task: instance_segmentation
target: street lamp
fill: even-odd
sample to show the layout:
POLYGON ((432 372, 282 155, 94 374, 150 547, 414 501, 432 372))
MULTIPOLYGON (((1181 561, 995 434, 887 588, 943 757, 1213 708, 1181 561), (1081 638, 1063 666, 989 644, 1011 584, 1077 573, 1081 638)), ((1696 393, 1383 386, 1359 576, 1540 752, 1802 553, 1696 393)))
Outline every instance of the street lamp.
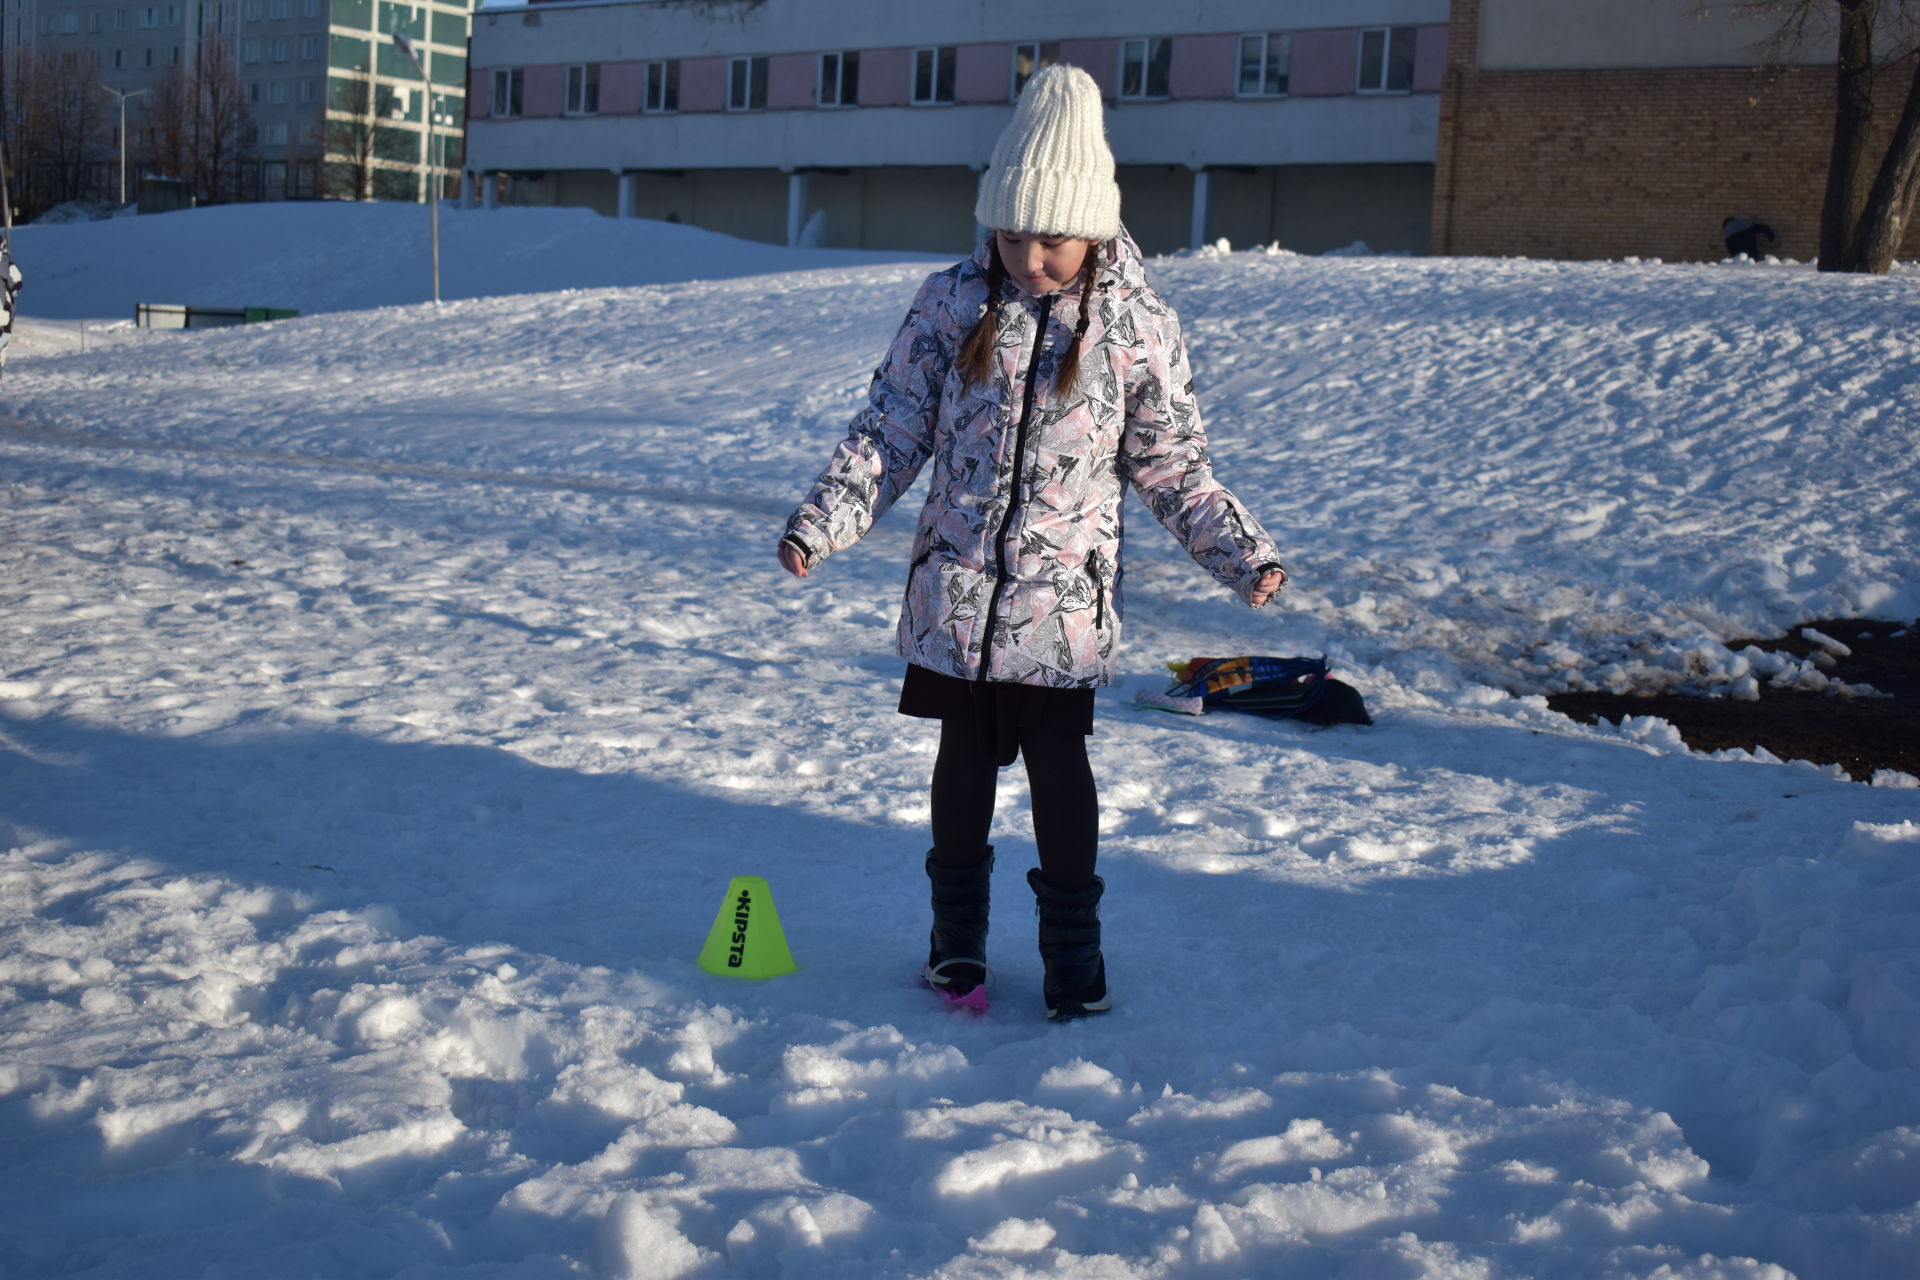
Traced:
POLYGON ((429 205, 432 249, 433 300, 437 305, 441 300, 440 287, 438 216, 438 166, 435 161, 434 144, 435 140, 433 94, 429 77, 414 41, 404 33, 396 31, 393 35, 393 42, 412 62, 421 75, 424 92, 423 112, 427 126, 425 165, 427 201, 429 205))
POLYGON ((126 99, 145 95, 148 90, 122 91, 116 90, 102 83, 99 87, 116 97, 119 111, 119 135, 120 147, 119 170, 119 205, 126 205, 126 99))

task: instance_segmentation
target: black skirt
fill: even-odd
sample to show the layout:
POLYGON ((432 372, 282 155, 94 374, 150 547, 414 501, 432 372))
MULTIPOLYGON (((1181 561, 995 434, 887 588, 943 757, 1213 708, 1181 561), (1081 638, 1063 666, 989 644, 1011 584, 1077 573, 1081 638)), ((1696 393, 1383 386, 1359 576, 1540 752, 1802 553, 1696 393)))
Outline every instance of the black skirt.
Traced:
POLYGON ((1092 734, 1096 691, 1090 687, 1062 688, 1026 684, 964 680, 909 663, 906 670, 898 710, 909 716, 941 720, 951 727, 971 726, 976 750, 991 755, 1001 767, 1014 763, 1022 738, 1040 735, 1092 734))

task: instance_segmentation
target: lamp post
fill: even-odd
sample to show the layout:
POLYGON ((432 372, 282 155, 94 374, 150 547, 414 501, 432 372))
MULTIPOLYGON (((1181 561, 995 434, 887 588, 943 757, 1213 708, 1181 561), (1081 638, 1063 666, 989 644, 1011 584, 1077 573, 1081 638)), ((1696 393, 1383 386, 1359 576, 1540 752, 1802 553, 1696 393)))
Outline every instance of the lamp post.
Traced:
POLYGON ((435 139, 433 97, 430 79, 414 41, 404 33, 395 31, 392 41, 412 62, 421 75, 424 95, 423 112, 427 126, 425 163, 427 200, 430 211, 432 265, 432 298, 437 305, 441 300, 440 286, 437 179, 438 171, 434 150, 435 139))
POLYGON ((119 205, 126 205, 126 99, 133 97, 144 96, 148 90, 122 91, 116 90, 102 83, 99 87, 116 97, 119 113, 119 205))

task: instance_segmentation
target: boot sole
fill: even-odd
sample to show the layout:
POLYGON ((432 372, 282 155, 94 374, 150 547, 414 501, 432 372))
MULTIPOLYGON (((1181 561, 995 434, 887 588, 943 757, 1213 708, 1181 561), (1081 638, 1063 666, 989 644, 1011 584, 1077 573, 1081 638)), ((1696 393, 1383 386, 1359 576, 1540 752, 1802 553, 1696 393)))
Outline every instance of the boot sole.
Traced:
POLYGON ((1088 1002, 1065 1002, 1048 1010, 1048 1020, 1063 1021, 1108 1012, 1111 1008, 1110 998, 1104 997, 1096 1001, 1088 1002))
POLYGON ((932 966, 924 966, 920 975, 920 984, 932 991, 949 1005, 983 1013, 989 1009, 985 983, 977 985, 965 993, 957 995, 937 983, 932 966))

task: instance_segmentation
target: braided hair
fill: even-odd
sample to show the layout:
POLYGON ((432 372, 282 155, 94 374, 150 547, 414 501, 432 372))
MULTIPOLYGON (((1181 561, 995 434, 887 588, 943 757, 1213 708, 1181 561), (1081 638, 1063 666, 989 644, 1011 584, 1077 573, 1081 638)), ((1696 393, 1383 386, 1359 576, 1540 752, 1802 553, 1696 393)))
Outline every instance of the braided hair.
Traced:
MULTIPOLYGON (((987 301, 981 315, 961 343, 956 364, 968 388, 982 385, 990 379, 993 353, 998 333, 998 302, 1008 274, 999 254, 997 234, 990 242, 986 277, 987 301)), ((1056 366, 1055 390, 1071 390, 1077 382, 1083 339, 1091 319, 1094 284, 1104 257, 1104 245, 1092 242, 1080 275, 1079 310, 1072 340, 1056 366)))

